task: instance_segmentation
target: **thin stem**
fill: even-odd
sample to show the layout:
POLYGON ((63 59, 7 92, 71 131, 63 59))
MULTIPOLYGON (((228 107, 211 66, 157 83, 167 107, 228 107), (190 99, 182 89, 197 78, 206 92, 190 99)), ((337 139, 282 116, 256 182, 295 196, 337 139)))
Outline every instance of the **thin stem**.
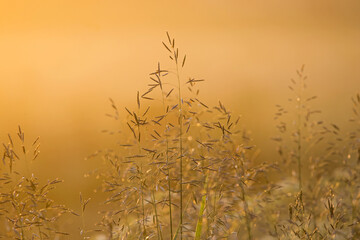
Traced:
POLYGON ((176 69, 178 82, 178 86, 179 114, 179 142, 180 162, 180 211, 180 240, 182 240, 183 232, 183 205, 183 143, 182 139, 183 131, 183 117, 182 108, 181 89, 181 84, 179 72, 178 68, 178 64, 176 61, 176 69))
MULTIPOLYGON (((246 197, 245 190, 243 182, 239 182, 241 183, 239 184, 241 189, 242 199, 244 205, 244 209, 246 222, 247 231, 248 235, 248 239, 251 240, 252 240, 251 223, 249 210, 248 203, 246 197)), ((245 176, 245 169, 243 161, 240 158, 241 171, 242 171, 241 175, 244 176, 245 176)), ((242 156, 244 159, 244 155, 242 152, 242 156)))
MULTIPOLYGON (((141 158, 140 161, 140 191, 142 214, 142 218, 143 233, 142 235, 144 240, 145 238, 146 233, 145 218, 145 207, 144 200, 143 183, 143 168, 141 158)), ((138 139, 138 148, 139 154, 141 154, 141 150, 140 139, 138 139)), ((137 126, 138 130, 138 134, 140 134, 140 125, 138 122, 137 126)))
POLYGON ((21 232, 20 236, 21 238, 19 239, 24 240, 25 240, 25 235, 23 227, 23 223, 22 212, 19 206, 17 207, 14 206, 16 209, 18 213, 18 216, 20 216, 20 219, 19 220, 21 225, 20 226, 21 232))
POLYGON ((39 225, 38 227, 39 234, 40 240, 44 239, 42 237, 41 229, 39 225))
POLYGON ((142 210, 142 216, 143 234, 144 240, 145 238, 146 233, 145 220, 145 214, 144 199, 143 187, 142 180, 142 165, 140 170, 141 172, 140 187, 141 194, 142 210))
POLYGON ((23 227, 23 221, 21 221, 21 240, 25 240, 25 235, 23 227))
MULTIPOLYGON (((174 238, 173 237, 173 230, 172 213, 172 205, 171 188, 171 182, 170 169, 171 168, 167 167, 168 169, 167 173, 168 181, 168 189, 169 207, 169 211, 170 229, 170 239, 174 238)), ((167 166, 169 166, 168 149, 168 139, 166 136, 166 160, 167 166)))
MULTIPOLYGON (((82 228, 81 235, 84 235, 85 231, 85 222, 84 215, 83 206, 81 206, 81 214, 82 228)), ((82 238, 85 239, 85 237, 82 238)))
POLYGON ((159 223, 157 210, 156 203, 155 192, 153 189, 152 193, 153 203, 155 215, 156 222, 157 232, 157 236, 158 240, 163 239, 160 225, 159 223))
MULTIPOLYGON (((172 206, 171 187, 171 180, 169 164, 169 143, 168 136, 169 135, 165 134, 166 142, 166 156, 167 174, 168 191, 169 211, 170 230, 170 239, 173 239, 173 230, 172 213, 172 206)), ((164 110, 166 113, 166 110, 164 92, 162 90, 162 101, 164 110)), ((160 74, 159 72, 159 76, 160 78, 160 74)), ((159 71, 160 73, 160 68, 159 71)))
POLYGON ((297 158, 298 166, 298 177, 299 191, 302 191, 302 102, 303 84, 303 78, 304 77, 300 76, 300 86, 298 100, 298 154, 297 158))
POLYGON ((207 199, 208 191, 207 193, 208 185, 208 174, 206 174, 205 177, 204 189, 205 191, 201 199, 200 209, 199 210, 198 219, 195 232, 195 240, 200 240, 202 231, 203 222, 205 207, 207 207, 207 199))
MULTIPOLYGON (((171 46, 172 50, 173 58, 172 58, 175 63, 176 67, 176 75, 178 83, 178 95, 179 117, 178 122, 179 120, 179 147, 180 159, 179 166, 180 174, 179 178, 180 190, 180 221, 180 240, 182 240, 183 234, 183 181, 183 142, 182 138, 183 132, 183 119, 182 106, 181 87, 181 83, 179 71, 178 56, 178 49, 175 49, 175 43, 174 38, 172 43, 170 42, 171 46)), ((169 40, 170 41, 170 37, 169 40)))

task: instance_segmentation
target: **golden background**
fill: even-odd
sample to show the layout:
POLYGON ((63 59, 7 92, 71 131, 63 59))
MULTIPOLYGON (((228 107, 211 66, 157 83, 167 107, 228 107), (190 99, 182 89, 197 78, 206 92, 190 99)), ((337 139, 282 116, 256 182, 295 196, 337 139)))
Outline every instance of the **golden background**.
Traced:
POLYGON ((279 0, 255 1, 235 0, 159 1, 61 0, 6 1, 0 0, 0 139, 7 142, 7 133, 15 134, 18 125, 22 126, 29 141, 41 136, 41 156, 33 165, 42 179, 58 177, 66 181, 59 187, 58 199, 74 209, 79 208, 78 200, 80 191, 93 198, 93 182, 83 177, 92 167, 93 162, 84 158, 107 145, 109 140, 100 130, 117 126, 104 115, 111 111, 108 98, 113 98, 121 110, 125 106, 134 104, 137 90, 144 91, 148 82, 148 74, 156 69, 158 61, 168 64, 167 54, 160 42, 166 40, 166 31, 176 38, 180 51, 187 54, 187 66, 185 75, 207 80, 202 86, 202 98, 211 105, 220 100, 243 117, 242 124, 252 131, 255 141, 264 154, 274 154, 274 147, 269 140, 275 133, 274 120, 275 104, 287 101, 289 79, 295 76, 295 70, 305 63, 310 91, 320 97, 315 106, 323 110, 323 117, 345 128, 351 112, 350 97, 360 91, 360 0, 283 1, 279 0))

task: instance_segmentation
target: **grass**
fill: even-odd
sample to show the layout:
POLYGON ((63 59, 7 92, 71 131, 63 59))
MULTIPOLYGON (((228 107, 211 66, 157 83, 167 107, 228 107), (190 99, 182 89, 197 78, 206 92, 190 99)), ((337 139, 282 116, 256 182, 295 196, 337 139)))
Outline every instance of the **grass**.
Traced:
POLYGON ((351 132, 343 132, 338 125, 321 119, 321 111, 312 108, 312 103, 316 99, 307 88, 307 78, 304 65, 297 71, 295 79, 291 79, 289 101, 277 107, 275 118, 278 135, 272 138, 277 144, 278 158, 259 163, 257 156, 258 150, 248 131, 241 127, 241 119, 220 102, 215 106, 210 106, 201 99, 200 88, 204 79, 184 78, 183 70, 186 66, 186 55, 181 53, 174 38, 167 34, 167 39, 163 44, 165 52, 169 54, 170 63, 167 69, 160 62, 149 76, 149 83, 145 91, 136 93, 133 107, 120 107, 110 98, 113 114, 108 115, 120 124, 120 129, 124 134, 116 147, 101 151, 95 159, 102 159, 101 175, 103 192, 107 195, 101 215, 102 221, 96 226, 85 226, 87 200, 80 194, 80 214, 54 202, 47 197, 49 191, 55 191, 53 186, 62 181, 55 179, 42 186, 32 172, 30 159, 36 159, 39 153, 38 138, 28 147, 25 142, 25 136, 20 127, 17 135, 18 147, 9 134, 9 142, 4 144, 1 174, 0 203, 1 207, 0 228, 4 239, 52 239, 57 238, 70 239, 57 223, 59 218, 67 212, 67 218, 80 216, 80 239, 87 239, 99 232, 104 233, 107 239, 196 239, 360 239, 360 96, 356 94, 352 99, 354 115, 350 118, 351 132), (120 110, 127 115, 125 120, 121 118, 120 110))
POLYGON ((38 158, 40 145, 38 137, 29 147, 25 141, 25 134, 19 126, 17 136, 14 140, 9 134, 8 136, 9 140, 8 144, 3 144, 4 149, 3 156, 3 165, 0 171, 1 177, 0 200, 0 220, 2 224, 0 226, 0 237, 6 239, 19 239, 23 240, 30 239, 53 239, 62 235, 69 235, 55 224, 61 216, 67 213, 77 214, 62 205, 56 204, 53 200, 48 197, 49 192, 53 191, 56 185, 62 182, 60 179, 48 180, 46 184, 41 184, 35 175, 31 172, 31 162, 38 158))

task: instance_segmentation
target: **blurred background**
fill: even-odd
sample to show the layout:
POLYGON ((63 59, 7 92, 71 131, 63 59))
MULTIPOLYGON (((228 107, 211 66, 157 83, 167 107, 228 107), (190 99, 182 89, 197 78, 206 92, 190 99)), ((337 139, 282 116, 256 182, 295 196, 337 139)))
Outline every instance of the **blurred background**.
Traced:
MULTIPOLYGON (((345 128, 351 113, 350 97, 360 91, 360 0, 283 1, 279 0, 258 1, 236 0, 221 1, 217 0, 178 1, 172 0, 133 1, 97 0, 39 0, 25 1, 0 1, 0 140, 7 143, 7 133, 15 134, 20 124, 30 144, 38 135, 42 144, 40 157, 33 166, 39 178, 44 179, 59 177, 64 180, 53 197, 75 210, 79 210, 79 191, 86 197, 100 198, 93 192, 95 181, 84 177, 97 163, 84 159, 98 149, 104 148, 114 140, 101 133, 102 130, 117 127, 105 114, 111 112, 108 98, 112 97, 121 109, 136 102, 136 91, 145 91, 149 73, 155 70, 159 61, 169 66, 168 55, 160 41, 166 41, 166 30, 174 37, 181 52, 187 54, 187 66, 183 75, 207 80, 201 87, 202 99, 210 105, 216 104, 219 99, 234 112, 243 115, 242 124, 252 132, 255 143, 261 149, 260 158, 267 158, 275 154, 274 144, 269 140, 276 132, 273 118, 276 104, 285 102, 289 95, 288 84, 291 77, 296 77, 296 70, 304 64, 308 80, 309 91, 319 96, 314 106, 322 110, 322 117, 345 128)), ((91 227, 97 220, 96 209, 100 202, 96 200, 89 204, 87 224, 91 227)), ((67 223, 76 232, 80 226, 74 218, 67 223)))

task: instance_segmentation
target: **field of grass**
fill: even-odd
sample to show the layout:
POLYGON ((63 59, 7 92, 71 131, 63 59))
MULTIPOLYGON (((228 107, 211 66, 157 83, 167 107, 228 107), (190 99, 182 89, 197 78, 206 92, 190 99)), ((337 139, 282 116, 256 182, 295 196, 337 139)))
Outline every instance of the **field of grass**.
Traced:
POLYGON ((8 135, 8 142, 3 144, 0 184, 0 237, 7 239, 172 239, 360 239, 360 93, 349 96, 349 108, 353 108, 353 115, 348 117, 351 131, 344 131, 329 119, 322 119, 320 110, 311 107, 316 98, 307 87, 306 67, 301 66, 287 86, 293 96, 276 105, 277 110, 274 114, 278 135, 264 137, 276 142, 278 157, 260 161, 256 158, 259 151, 248 130, 242 127, 241 117, 236 115, 221 102, 212 107, 202 100, 201 86, 207 81, 182 75, 187 65, 186 57, 176 40, 167 34, 163 44, 165 54, 169 55, 169 63, 158 63, 156 68, 149 76, 147 91, 134 93, 134 107, 123 106, 110 99, 112 113, 107 115, 118 123, 118 129, 104 130, 104 134, 122 133, 113 147, 94 152, 89 160, 99 162, 101 166, 89 173, 88 177, 101 179, 102 185, 97 187, 108 197, 102 201, 103 210, 99 212, 101 220, 96 226, 86 225, 87 206, 92 200, 79 193, 79 209, 73 210, 50 198, 48 193, 57 191, 56 186, 62 182, 56 178, 43 183, 32 173, 30 163, 39 156, 40 139, 28 140, 20 126, 17 135, 8 135), (62 224, 68 218, 75 218, 81 227, 77 235, 69 234, 62 224), (127 113, 126 119, 122 119, 120 111, 127 113))

